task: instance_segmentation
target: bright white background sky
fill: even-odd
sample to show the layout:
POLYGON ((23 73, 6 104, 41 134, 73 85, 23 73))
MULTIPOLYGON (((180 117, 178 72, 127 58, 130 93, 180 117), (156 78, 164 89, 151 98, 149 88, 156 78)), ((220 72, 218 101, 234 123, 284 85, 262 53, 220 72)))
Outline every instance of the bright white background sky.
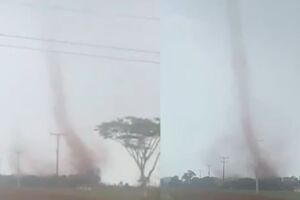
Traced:
MULTIPOLYGON (((241 146, 239 142, 232 141, 239 135, 238 126, 238 113, 236 106, 234 77, 230 67, 230 51, 228 29, 226 18, 226 0, 161 0, 161 9, 162 23, 156 20, 137 19, 133 16, 159 17, 159 1, 116 0, 110 1, 59 1, 1 0, 0 5, 0 33, 5 33, 70 40, 91 43, 155 50, 162 49, 161 85, 159 86, 159 65, 117 62, 94 58, 70 56, 61 56, 65 78, 68 107, 77 129, 85 140, 103 159, 101 163, 103 180, 109 182, 129 181, 134 182, 138 176, 134 163, 118 145, 100 139, 93 131, 96 124, 121 116, 128 115, 151 117, 159 115, 159 87, 161 88, 162 148, 161 171, 163 176, 180 174, 189 169, 206 171, 206 164, 213 164, 213 174, 217 175, 220 168, 219 155, 229 155, 228 172, 232 174, 248 173, 242 161, 243 153, 234 145, 241 146), (159 32, 161 32, 161 45, 159 39, 159 32)), ((246 46, 247 59, 251 77, 253 114, 257 130, 263 141, 265 148, 276 161, 283 163, 278 168, 283 175, 299 175, 300 164, 297 160, 299 150, 298 145, 300 127, 299 122, 299 75, 300 29, 298 24, 300 4, 297 0, 280 1, 262 0, 241 0, 242 20, 246 46)), ((48 134, 56 128, 52 116, 52 105, 45 63, 44 53, 4 48, 0 47, 0 89, 1 93, 0 106, 0 146, 2 172, 11 172, 12 150, 18 145, 22 147, 26 161, 23 165, 30 171, 50 172, 54 170, 55 141, 48 134)), ((57 49, 135 58, 160 59, 156 56, 128 53, 57 45, 57 49)), ((34 47, 43 47, 43 43, 0 37, 0 44, 10 44, 34 47)), ((158 180, 158 172, 154 175, 158 180)))
MULTIPOLYGON (((111 61, 98 58, 82 57, 70 55, 61 55, 60 59, 62 63, 65 82, 66 97, 72 121, 85 142, 94 149, 100 159, 99 165, 102 169, 102 178, 104 182, 116 183, 120 181, 134 183, 138 177, 138 170, 124 149, 112 142, 102 140, 93 130, 98 123, 129 115, 144 117, 152 117, 159 116, 159 65, 142 63, 111 61)), ((159 2, 155 0, 126 0, 100 1, 72 0, 49 1, 17 0, 7 1, 1 0, 0 5, 0 33, 48 38, 88 43, 159 51, 159 2), (135 16, 152 17, 151 19, 137 18, 135 16)), ((23 150, 22 161, 22 166, 25 172, 52 173, 55 169, 55 139, 49 136, 49 132, 57 131, 52 114, 52 99, 47 72, 45 53, 6 48, 0 47, 0 89, 1 93, 0 104, 0 136, 1 168, 3 173, 10 173, 12 169, 13 149, 18 146, 23 150)), ((55 49, 129 58, 159 60, 159 56, 140 53, 127 52, 62 45, 56 45, 55 49)), ((47 45, 38 41, 30 41, 0 37, 0 44, 20 45, 30 47, 43 48, 47 45)), ((65 154, 62 159, 62 171, 67 171, 66 162, 65 154)), ((154 179, 158 180, 158 170, 154 175, 154 179)), ((64 144, 61 151, 67 154, 64 144)))
MULTIPOLYGON (((213 175, 219 175, 222 166, 219 157, 223 155, 231 157, 226 167, 229 175, 251 174, 245 163, 244 145, 239 138, 241 134, 239 130, 239 114, 237 109, 236 92, 236 85, 231 67, 231 60, 226 2, 225 0, 162 0, 161 15, 162 19, 161 28, 161 51, 162 55, 161 86, 162 150, 161 171, 162 176, 182 175, 186 170, 191 169, 198 173, 199 169, 202 169, 202 175, 207 175, 207 164, 212 164, 213 175)), ((300 2, 296 0, 241 0, 242 23, 246 49, 246 54, 251 82, 251 102, 255 125, 257 133, 262 140, 263 147, 278 166, 278 170, 281 175, 300 175, 299 149, 300 113, 299 77, 300 73, 299 61, 300 43, 299 36, 300 32, 299 19, 300 2)))

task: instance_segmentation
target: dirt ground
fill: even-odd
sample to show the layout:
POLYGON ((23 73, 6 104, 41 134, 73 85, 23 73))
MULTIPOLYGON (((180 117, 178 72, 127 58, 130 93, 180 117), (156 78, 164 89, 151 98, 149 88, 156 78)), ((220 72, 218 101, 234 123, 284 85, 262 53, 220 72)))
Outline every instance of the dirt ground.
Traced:
MULTIPOLYGON (((83 191, 67 189, 34 189, 24 188, 20 189, 14 188, 0 188, 0 200, 144 200, 143 196, 143 192, 139 189, 135 188, 121 188, 110 187, 106 188, 100 188, 96 190, 90 191, 83 191)), ((258 195, 246 193, 230 192, 214 192, 210 191, 188 190, 182 190, 162 191, 160 196, 160 192, 158 188, 157 188, 149 192, 149 197, 145 200, 159 200, 157 199, 166 200, 300 200, 299 196, 294 196, 287 193, 281 195, 275 193, 276 197, 267 196, 270 194, 264 194, 258 195)), ((270 195, 274 195, 273 193, 270 195)))
POLYGON ((205 193, 200 194, 202 195, 192 196, 186 196, 183 198, 174 198, 174 200, 184 199, 195 200, 216 200, 282 200, 284 199, 270 197, 260 196, 245 194, 219 194, 205 193))
POLYGON ((56 190, 36 189, 27 189, 5 188, 1 188, 0 191, 0 199, 7 200, 88 200, 88 198, 83 198, 83 195, 76 192, 71 191, 67 190, 56 190))
MULTIPOLYGON (((67 189, 34 189, 24 188, 20 189, 14 188, 0 188, 0 200, 139 200, 143 199, 143 192, 138 189, 132 188, 127 189, 119 188, 103 188, 91 191, 83 191, 67 189)), ((156 189, 149 192, 149 196, 148 200, 159 200, 159 191, 160 190, 156 189)))
POLYGON ((219 192, 199 191, 173 191, 166 194, 162 194, 162 200, 187 200, 185 199, 192 200, 290 200, 288 199, 277 197, 269 197, 264 195, 248 194, 239 193, 219 192))

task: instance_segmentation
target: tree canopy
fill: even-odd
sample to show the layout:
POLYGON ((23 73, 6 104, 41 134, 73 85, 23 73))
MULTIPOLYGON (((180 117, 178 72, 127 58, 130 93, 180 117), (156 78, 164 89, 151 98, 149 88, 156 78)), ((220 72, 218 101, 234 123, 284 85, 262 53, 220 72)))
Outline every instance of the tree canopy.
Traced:
POLYGON ((109 122, 105 122, 98 126, 97 129, 100 135, 107 139, 111 139, 118 142, 123 145, 131 157, 133 158, 139 169, 141 174, 140 179, 141 184, 144 185, 148 183, 153 172, 157 164, 160 155, 159 151, 156 155, 152 168, 151 167, 146 175, 146 166, 149 162, 150 159, 154 154, 158 148, 160 141, 160 119, 158 118, 150 119, 133 117, 129 116, 129 117, 120 118, 109 122))

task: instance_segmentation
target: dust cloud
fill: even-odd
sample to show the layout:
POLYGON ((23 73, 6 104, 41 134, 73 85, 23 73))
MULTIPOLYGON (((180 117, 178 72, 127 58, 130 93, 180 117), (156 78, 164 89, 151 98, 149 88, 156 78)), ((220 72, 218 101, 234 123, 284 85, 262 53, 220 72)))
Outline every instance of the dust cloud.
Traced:
POLYGON ((250 97, 251 85, 249 80, 249 76, 245 53, 244 50, 243 37, 241 23, 240 21, 241 17, 239 13, 239 8, 238 1, 232 0, 228 0, 228 14, 230 29, 232 57, 232 65, 234 73, 236 80, 238 99, 239 108, 241 116, 241 124, 242 130, 246 144, 246 146, 249 152, 252 165, 255 176, 261 178, 265 178, 277 176, 277 171, 275 167, 267 157, 263 156, 262 157, 263 153, 259 145, 259 137, 257 136, 253 121, 253 116, 251 116, 251 106, 249 101, 250 97))
POLYGON ((56 123, 60 133, 64 134, 63 138, 66 143, 68 148, 70 152, 69 158, 71 163, 70 164, 73 170, 77 173, 84 173, 93 170, 97 169, 97 161, 95 156, 87 147, 75 131, 70 121, 68 114, 65 96, 63 85, 64 85, 63 80, 63 76, 60 64, 54 60, 58 59, 54 57, 57 56, 52 54, 47 56, 48 61, 48 70, 51 86, 52 93, 54 98, 54 105, 53 112, 56 123))

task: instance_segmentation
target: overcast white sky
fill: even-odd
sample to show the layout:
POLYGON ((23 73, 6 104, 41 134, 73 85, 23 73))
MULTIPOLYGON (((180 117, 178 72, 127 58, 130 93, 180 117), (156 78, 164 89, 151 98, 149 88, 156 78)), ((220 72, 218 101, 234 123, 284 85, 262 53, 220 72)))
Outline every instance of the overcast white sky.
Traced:
MULTIPOLYGON (((162 134, 162 147, 161 174, 164 176, 180 174, 189 169, 206 171, 206 164, 212 164, 213 172, 217 176, 221 166, 218 156, 225 155, 229 156, 228 171, 231 175, 249 173, 243 155, 239 129, 239 114, 236 108, 236 87, 231 67, 228 23, 226 17, 226 0, 161 0, 161 10, 162 22, 159 26, 159 1, 154 0, 66 1, 1 0, 0 5, 0 33, 41 37, 159 51, 160 45, 162 50, 161 85, 159 78, 159 65, 152 64, 112 61, 96 58, 67 55, 60 55, 65 79, 68 107, 77 130, 88 145, 98 153, 104 181, 115 183, 121 181, 135 182, 138 174, 134 164, 123 149, 114 143, 103 141, 93 132, 94 126, 104 121, 127 115, 148 117, 159 116, 161 102, 162 134)), ((262 141, 264 148, 277 165, 281 175, 299 175, 300 164, 297 159, 300 126, 299 119, 299 76, 300 28, 298 24, 300 4, 297 0, 280 1, 264 0, 241 0, 242 20, 248 66, 251 83, 251 102, 256 130, 262 141)), ((45 173, 54 171, 55 140, 48 135, 56 129, 51 110, 52 98, 46 68, 45 53, 0 47, 0 89, 1 93, 0 106, 0 132, 1 172, 10 173, 12 169, 13 149, 20 145, 23 151, 23 167, 30 171, 45 173)), ((159 60, 157 55, 78 47, 63 45, 57 45, 55 49, 138 59, 159 60)), ((0 44, 19 45, 44 49, 45 43, 0 37, 0 44)), ((158 171, 154 176, 158 180, 158 171)))
MULTIPOLYGON (((162 19, 161 28, 161 51, 162 55, 161 88, 162 149, 161 172, 162 176, 182 175, 186 170, 191 169, 198 173, 201 168, 203 176, 207 174, 207 164, 212 164, 213 175, 219 175, 222 166, 219 157, 223 155, 230 157, 227 167, 229 175, 251 175, 244 150, 244 145, 240 137, 238 104, 236 96, 236 84, 231 66, 231 60, 226 2, 225 0, 162 0, 161 15, 162 19)), ((300 2, 296 0, 240 0, 240 7, 242 14, 242 22, 248 67, 251 84, 251 103, 256 132, 258 137, 262 139, 262 147, 277 166, 280 175, 300 175, 300 163, 298 158, 300 123, 299 114, 300 110, 299 103, 300 97, 299 93, 300 75, 299 61, 300 43, 299 36, 300 32, 299 19, 300 2)))
MULTIPOLYGON (((60 55, 64 73, 66 97, 72 121, 83 139, 97 154, 101 158, 99 164, 102 169, 102 177, 105 182, 116 183, 120 181, 134 183, 138 177, 138 171, 134 163, 124 150, 118 144, 101 140, 93 130, 98 123, 129 115, 144 117, 152 117, 159 116, 160 109, 159 102, 159 65, 155 64, 113 61, 104 59, 70 55, 60 55)), ((88 43, 159 51, 159 2, 155 0, 131 0, 95 1, 77 0, 49 1, 17 0, 7 1, 1 0, 0 5, 0 33, 18 35, 39 37, 88 43)), ((14 148, 21 147, 23 152, 22 161, 22 167, 29 172, 49 173, 55 171, 55 139, 49 136, 50 132, 56 131, 52 113, 52 99, 46 67, 46 53, 2 47, 1 45, 5 44, 39 48, 45 48, 46 44, 42 42, 19 39, 0 37, 0 88, 1 93, 0 104, 0 133, 1 171, 5 173, 11 173, 14 157, 12 152, 14 148)), ((159 62, 159 56, 151 54, 72 46, 59 44, 53 47, 57 50, 71 51, 127 58, 154 60, 159 62)), ((64 145, 62 149, 63 154, 62 163, 66 163, 66 150, 64 145)), ((153 178, 158 179, 158 169, 153 178)), ((62 165, 62 172, 69 170, 62 165)))

